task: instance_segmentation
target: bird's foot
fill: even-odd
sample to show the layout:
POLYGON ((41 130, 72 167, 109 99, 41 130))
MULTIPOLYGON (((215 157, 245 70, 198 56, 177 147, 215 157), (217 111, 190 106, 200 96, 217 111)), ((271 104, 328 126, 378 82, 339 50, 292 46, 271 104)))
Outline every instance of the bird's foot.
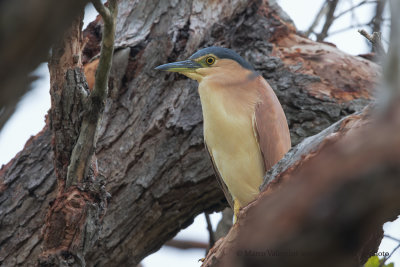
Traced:
POLYGON ((233 224, 235 224, 237 220, 237 217, 239 213, 240 207, 240 205, 239 200, 238 202, 235 198, 234 203, 234 213, 233 224))

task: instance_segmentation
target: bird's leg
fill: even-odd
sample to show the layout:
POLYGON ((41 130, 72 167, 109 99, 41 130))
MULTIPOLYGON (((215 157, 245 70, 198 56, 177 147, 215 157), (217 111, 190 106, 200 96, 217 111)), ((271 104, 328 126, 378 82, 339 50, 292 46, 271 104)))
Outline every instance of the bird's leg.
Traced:
POLYGON ((239 214, 240 204, 238 200, 234 199, 234 215, 233 224, 235 224, 237 220, 238 212, 239 214))

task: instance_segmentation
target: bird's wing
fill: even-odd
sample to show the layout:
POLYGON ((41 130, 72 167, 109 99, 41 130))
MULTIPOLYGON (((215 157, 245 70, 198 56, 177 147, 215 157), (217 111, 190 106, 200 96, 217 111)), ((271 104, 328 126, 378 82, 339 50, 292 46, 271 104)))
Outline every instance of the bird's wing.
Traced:
POLYGON ((206 149, 211 160, 215 175, 216 175, 216 179, 222 190, 231 208, 234 209, 234 204, 233 199, 227 187, 227 186, 222 178, 214 161, 213 156, 208 147, 206 142, 204 142, 205 144, 206 149))
POLYGON ((291 145, 290 135, 285 115, 277 97, 267 82, 260 76, 258 92, 260 96, 259 102, 256 105, 253 121, 253 128, 256 136, 256 140, 258 141, 264 162, 265 171, 267 171, 282 158, 289 149, 290 149, 291 145))

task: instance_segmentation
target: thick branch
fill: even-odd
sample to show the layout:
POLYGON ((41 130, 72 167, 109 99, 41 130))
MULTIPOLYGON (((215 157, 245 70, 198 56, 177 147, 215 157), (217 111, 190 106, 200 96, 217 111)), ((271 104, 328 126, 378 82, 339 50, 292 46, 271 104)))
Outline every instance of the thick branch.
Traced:
POLYGON ((29 84, 33 79, 28 75, 42 62, 47 61, 48 54, 52 45, 62 36, 73 20, 84 7, 88 0, 65 0, 55 1, 51 0, 33 1, 16 0, 14 1, 1 1, 0 6, 0 47, 0 130, 11 115, 19 99, 29 88, 29 84))

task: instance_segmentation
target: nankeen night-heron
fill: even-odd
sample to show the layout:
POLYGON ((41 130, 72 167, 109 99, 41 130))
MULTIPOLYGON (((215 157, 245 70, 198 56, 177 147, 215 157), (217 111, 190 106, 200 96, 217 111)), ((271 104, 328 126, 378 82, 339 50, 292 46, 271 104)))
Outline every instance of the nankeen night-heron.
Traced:
POLYGON ((161 65, 155 69, 180 73, 199 82, 198 89, 202 106, 204 125, 204 136, 206 147, 212 161, 217 178, 230 205, 234 209, 235 219, 240 208, 253 201, 259 192, 259 187, 267 170, 280 160, 291 147, 290 135, 285 115, 278 99, 270 86, 262 76, 256 72, 252 66, 235 52, 229 49, 220 47, 209 47, 200 50, 191 56, 188 60, 161 65))

